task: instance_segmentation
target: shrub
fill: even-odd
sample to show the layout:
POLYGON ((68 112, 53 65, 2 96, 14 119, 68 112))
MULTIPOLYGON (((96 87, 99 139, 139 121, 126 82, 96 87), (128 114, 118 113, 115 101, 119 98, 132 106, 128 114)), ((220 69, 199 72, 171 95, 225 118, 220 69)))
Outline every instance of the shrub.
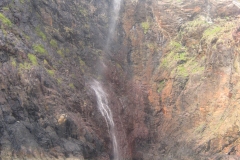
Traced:
POLYGON ((47 38, 45 34, 40 30, 40 27, 36 27, 36 31, 37 35, 43 39, 45 41, 47 38))
POLYGON ((12 25, 12 22, 6 17, 1 13, 0 14, 0 18, 1 22, 9 27, 13 26, 12 25))
POLYGON ((69 86, 70 88, 74 89, 75 88, 73 83, 70 83, 69 86))
POLYGON ((142 22, 141 25, 144 30, 144 33, 145 35, 150 27, 149 23, 147 22, 142 22))
POLYGON ((57 48, 58 44, 57 46, 57 41, 52 39, 50 42, 51 46, 55 48, 57 48))
POLYGON ((34 44, 33 47, 34 51, 41 54, 45 54, 46 52, 45 48, 41 45, 34 44))
POLYGON ((46 69, 47 73, 52 76, 54 76, 55 72, 54 70, 50 70, 46 69))
POLYGON ((37 59, 35 55, 29 53, 28 56, 29 59, 33 65, 37 65, 38 63, 37 59))
POLYGON ((13 58, 11 58, 11 62, 12 66, 16 67, 17 65, 16 60, 13 58))
POLYGON ((62 57, 64 57, 64 54, 62 50, 58 50, 57 53, 62 57))

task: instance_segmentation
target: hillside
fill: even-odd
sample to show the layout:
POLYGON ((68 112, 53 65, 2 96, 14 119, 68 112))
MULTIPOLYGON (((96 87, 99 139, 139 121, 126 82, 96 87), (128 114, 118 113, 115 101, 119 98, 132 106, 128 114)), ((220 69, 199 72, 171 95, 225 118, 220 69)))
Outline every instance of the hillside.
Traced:
POLYGON ((236 0, 205 0, 201 1, 191 0, 133 0, 123 1, 118 16, 113 10, 116 1, 102 0, 76 0, 72 1, 56 0, 1 0, 0 5, 0 133, 0 159, 47 159, 116 160, 109 127, 99 109, 99 98, 91 87, 94 80, 99 81, 104 89, 115 126, 115 134, 118 144, 119 160, 173 160, 217 159, 240 159, 240 124, 239 120, 240 78, 240 2, 236 0), (112 26, 114 14, 116 26, 112 26))

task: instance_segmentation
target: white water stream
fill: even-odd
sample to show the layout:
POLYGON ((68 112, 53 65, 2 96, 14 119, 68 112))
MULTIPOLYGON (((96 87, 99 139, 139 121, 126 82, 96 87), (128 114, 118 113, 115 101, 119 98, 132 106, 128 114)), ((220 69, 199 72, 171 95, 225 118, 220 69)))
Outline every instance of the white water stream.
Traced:
POLYGON ((109 131, 110 134, 112 139, 113 148, 114 156, 114 160, 119 160, 118 144, 117 141, 115 133, 115 125, 113 119, 112 113, 111 110, 108 105, 107 95, 103 89, 101 84, 98 81, 94 80, 91 86, 95 93, 97 98, 98 108, 99 109, 107 124, 109 131))
POLYGON ((236 0, 233 0, 232 3, 239 8, 240 8, 240 2, 236 0))
MULTIPOLYGON (((112 140, 113 150, 114 160, 118 160, 120 159, 119 155, 119 151, 118 144, 115 132, 115 125, 113 119, 112 113, 110 107, 108 106, 108 102, 107 95, 104 90, 101 84, 101 83, 96 80, 94 80, 91 85, 91 87, 94 91, 96 95, 97 98, 98 108, 99 109, 107 124, 109 132, 110 135, 112 140)), ((111 18, 110 19, 109 31, 105 48, 106 53, 107 52, 109 51, 109 47, 111 43, 114 36, 115 31, 119 16, 119 12, 121 7, 121 1, 123 0, 114 0, 113 2, 111 18)), ((105 64, 102 61, 103 65, 105 64)))
POLYGON ((111 42, 114 35, 114 33, 116 29, 116 25, 118 21, 120 8, 121 8, 121 4, 122 0, 114 0, 113 4, 113 8, 112 12, 113 12, 111 16, 109 30, 107 41, 105 50, 106 49, 107 51, 109 48, 109 46, 111 42))

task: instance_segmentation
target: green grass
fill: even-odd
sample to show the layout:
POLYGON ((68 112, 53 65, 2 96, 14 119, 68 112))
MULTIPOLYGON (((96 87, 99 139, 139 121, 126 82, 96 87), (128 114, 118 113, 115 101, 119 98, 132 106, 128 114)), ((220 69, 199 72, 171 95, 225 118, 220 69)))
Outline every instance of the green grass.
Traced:
POLYGON ((165 81, 163 80, 159 82, 161 83, 158 84, 158 87, 157 92, 160 93, 163 89, 165 86, 165 81))
POLYGON ((189 28, 195 29, 200 26, 207 25, 208 25, 208 24, 205 19, 205 17, 199 17, 197 18, 192 21, 187 22, 186 25, 187 29, 191 29, 189 28))
POLYGON ((85 66, 86 65, 84 61, 80 58, 79 59, 80 66, 85 66))
POLYGON ((181 60, 186 61, 187 60, 186 55, 186 53, 184 52, 182 53, 176 53, 174 56, 174 60, 179 61, 183 61, 181 60))
POLYGON ((24 62, 25 63, 20 63, 19 65, 19 69, 22 70, 28 70, 32 68, 32 65, 30 63, 24 62))
POLYGON ((177 68, 177 75, 183 77, 187 77, 189 75, 189 71, 187 69, 184 65, 179 65, 177 68))
POLYGON ((62 81, 59 77, 57 80, 58 85, 59 84, 63 83, 62 82, 62 81))
POLYGON ((46 54, 47 53, 44 47, 40 44, 34 44, 33 47, 34 51, 41 54, 46 54))
POLYGON ((150 24, 147 22, 142 22, 141 25, 142 29, 143 27, 144 33, 145 34, 146 34, 150 27, 150 24))
POLYGON ((170 67, 171 65, 174 61, 173 62, 174 58, 174 57, 176 53, 172 51, 173 52, 168 53, 164 58, 163 56, 160 66, 165 67, 170 67))
POLYGON ((222 29, 222 28, 218 26, 213 26, 215 27, 211 27, 205 30, 203 34, 203 39, 205 39, 207 43, 211 42, 213 38, 218 37, 217 35, 222 29))
POLYGON ((58 46, 57 41, 53 39, 50 41, 50 45, 55 48, 59 47, 58 46))
POLYGON ((37 57, 34 55, 29 53, 28 56, 29 61, 30 60, 33 65, 38 65, 37 57))
POLYGON ((9 9, 9 7, 3 7, 3 10, 8 11, 9 9))
POLYGON ((65 57, 64 56, 63 50, 58 50, 57 52, 61 57, 65 57))
POLYGON ((16 67, 17 65, 16 60, 13 58, 11 58, 11 62, 12 66, 16 67))
POLYGON ((70 88, 74 89, 75 88, 73 83, 70 83, 69 86, 70 88))
POLYGON ((24 38, 28 41, 30 40, 30 37, 24 33, 23 34, 24 38))
POLYGON ((181 48, 182 46, 179 42, 173 41, 171 41, 170 44, 171 47, 174 48, 181 48))
POLYGON ((64 51, 68 54, 70 53, 70 50, 68 48, 64 51))
POLYGON ((41 31, 40 27, 36 27, 36 31, 37 35, 43 39, 45 41, 47 38, 45 34, 41 31))
POLYGON ((0 14, 0 20, 1 22, 9 27, 12 27, 12 22, 6 17, 1 13, 0 14))
POLYGON ((52 76, 54 76, 55 75, 55 71, 54 70, 50 70, 46 69, 47 73, 52 76))

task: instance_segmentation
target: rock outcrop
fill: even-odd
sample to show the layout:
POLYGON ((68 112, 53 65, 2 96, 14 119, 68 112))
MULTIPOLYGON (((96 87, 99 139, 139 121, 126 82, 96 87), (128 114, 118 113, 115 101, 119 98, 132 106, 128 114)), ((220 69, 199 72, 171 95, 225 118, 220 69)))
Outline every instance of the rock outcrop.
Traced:
POLYGON ((134 159, 220 159, 232 158, 236 160, 239 155, 239 137, 238 110, 238 100, 237 96, 238 88, 238 65, 239 43, 238 39, 239 19, 240 9, 230 1, 210 1, 205 1, 140 1, 133 3, 129 2, 123 21, 123 25, 132 49, 128 58, 134 76, 133 79, 146 87, 142 90, 147 93, 148 108, 149 112, 149 136, 150 140, 145 147, 149 149, 142 152, 142 157, 134 159), (132 17, 129 23, 128 17, 132 17))

